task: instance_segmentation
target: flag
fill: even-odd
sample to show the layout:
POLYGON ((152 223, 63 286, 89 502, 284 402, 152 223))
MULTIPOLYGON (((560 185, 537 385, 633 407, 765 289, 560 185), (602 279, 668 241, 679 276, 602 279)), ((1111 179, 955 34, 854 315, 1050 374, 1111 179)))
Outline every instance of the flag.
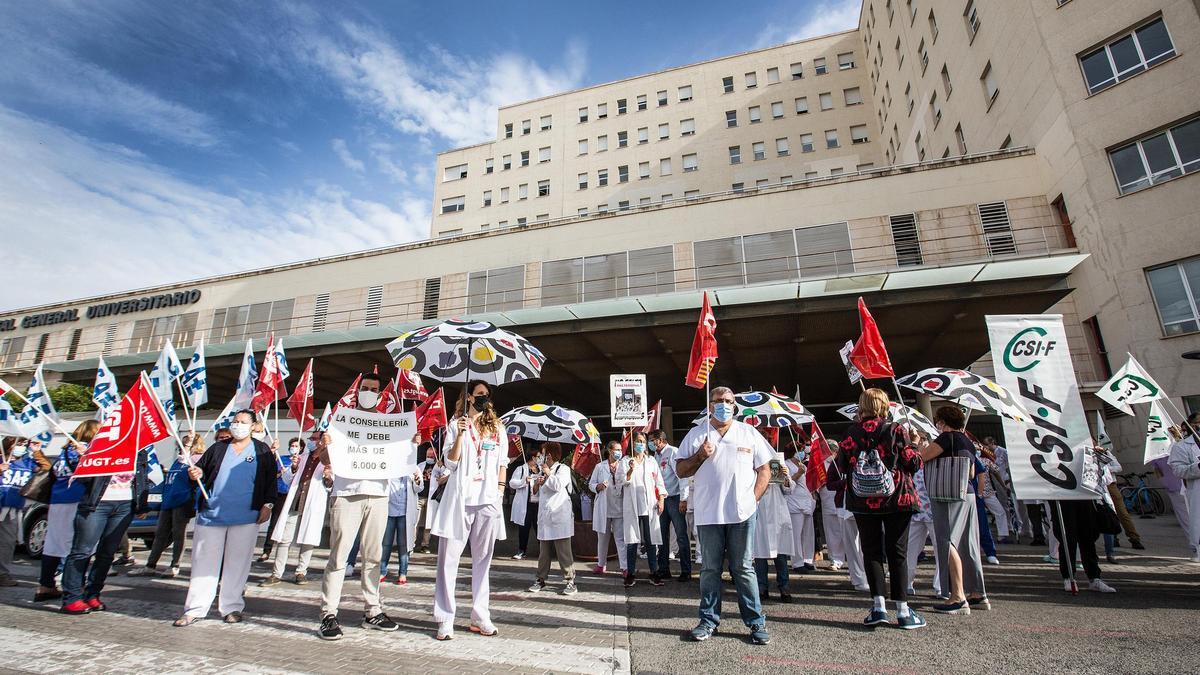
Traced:
POLYGON ((1095 411, 1096 425, 1096 444, 1101 447, 1107 450, 1111 453, 1113 450, 1113 444, 1110 437, 1107 433, 1101 412, 1098 410, 1095 411))
POLYGON ((247 339, 246 346, 242 361, 233 403, 234 409, 249 409, 256 391, 258 375, 253 350, 253 339, 247 339))
POLYGON ((182 386, 189 405, 194 409, 208 402, 207 377, 203 338, 201 339, 192 356, 182 378, 182 386))
POLYGON ((838 351, 851 384, 859 383, 862 379, 862 375, 859 371, 850 361, 850 355, 854 348, 854 342, 848 340, 844 346, 838 351))
POLYGON ((58 424, 61 420, 54 406, 48 391, 45 387, 42 363, 36 369, 26 397, 28 402, 20 414, 18 420, 26 437, 38 440, 47 445, 53 439, 52 422, 58 424))
POLYGON ((861 374, 865 378, 889 378, 894 377, 894 372, 882 338, 875 321, 868 310, 863 299, 859 296, 858 305, 860 320, 861 334, 849 355, 849 361, 861 374))
POLYGON ((508 456, 509 460, 513 459, 524 454, 523 443, 521 437, 517 434, 508 434, 509 449, 508 456))
POLYGON ((323 412, 321 420, 317 426, 316 430, 320 432, 324 432, 328 430, 332 417, 332 410, 330 404, 327 403, 323 412))
POLYGON ((158 359, 148 376, 150 384, 163 407, 169 419, 174 421, 175 417, 174 409, 175 405, 171 385, 184 374, 184 369, 170 340, 167 341, 158 359))
POLYGON ((376 407, 376 412, 387 414, 398 412, 401 410, 401 401, 396 393, 394 381, 389 381, 383 390, 380 394, 379 402, 376 407))
POLYGON ((576 445, 572 459, 572 469, 581 476, 590 477, 594 468, 601 460, 599 443, 589 443, 576 445))
POLYGON ((1096 392, 1096 396, 1128 415, 1134 414, 1129 404, 1148 402, 1166 397, 1164 391, 1141 366, 1132 355, 1128 355, 1128 361, 1117 373, 1096 392))
POLYGON ((412 371, 402 369, 397 371, 395 380, 397 384, 396 390, 399 394, 402 400, 409 400, 424 401, 429 395, 423 384, 420 376, 412 371))
POLYGON ((623 451, 627 456, 630 451, 630 444, 632 436, 632 428, 626 428, 623 434, 620 443, 623 451))
POLYGON ((361 373, 333 407, 333 411, 343 407, 353 409, 357 408, 357 395, 361 382, 361 373))
POLYGON ((443 393, 440 387, 437 391, 426 399, 416 410, 418 432, 423 432, 427 430, 433 430, 443 427, 448 424, 443 393))
POLYGON ((235 413, 244 409, 237 406, 237 399, 236 396, 227 403, 211 426, 208 433, 214 433, 219 430, 229 428, 235 413))
POLYGON ((656 403, 649 411, 647 423, 641 429, 642 432, 648 434, 661 428, 661 410, 662 402, 660 398, 656 403))
POLYGON ((8 393, 15 390, 12 386, 0 379, 0 435, 24 437, 24 428, 20 421, 20 416, 12 407, 9 401, 5 398, 8 393))
POLYGON ((687 373, 685 379, 685 385, 697 388, 704 388, 718 355, 715 332, 716 328, 716 321, 708 299, 707 292, 704 292, 702 308, 692 346, 687 373))
POLYGON ((827 477, 825 462, 832 454, 828 442, 816 421, 811 424, 811 438, 809 452, 806 463, 805 483, 810 492, 816 492, 826 483, 827 477))
POLYGON ((770 426, 760 430, 762 434, 772 448, 778 448, 779 445, 780 431, 779 427, 770 426))
POLYGON ((128 473, 135 470, 137 453, 143 448, 170 436, 170 422, 147 376, 143 373, 136 384, 127 392, 120 404, 100 427, 74 472, 74 478, 128 473))
POLYGON ((119 405, 120 397, 114 373, 109 369, 102 356, 98 360, 97 372, 93 391, 92 400, 99 409, 99 419, 102 423, 116 406, 119 405))
POLYGON ((1145 449, 1143 463, 1147 464, 1157 458, 1169 455, 1174 442, 1167 430, 1172 426, 1173 422, 1166 412, 1155 399, 1150 404, 1150 411, 1147 425, 1145 449))
POLYGON ((257 413, 267 409, 276 400, 287 397, 286 387, 284 383, 285 373, 285 366, 281 359, 282 349, 276 344, 273 334, 269 337, 268 344, 261 371, 251 401, 250 408, 257 413))
POLYGON ((313 416, 314 408, 314 400, 313 359, 310 359, 296 386, 294 393, 287 400, 287 405, 290 417, 299 423, 301 433, 313 427, 317 422, 313 416))

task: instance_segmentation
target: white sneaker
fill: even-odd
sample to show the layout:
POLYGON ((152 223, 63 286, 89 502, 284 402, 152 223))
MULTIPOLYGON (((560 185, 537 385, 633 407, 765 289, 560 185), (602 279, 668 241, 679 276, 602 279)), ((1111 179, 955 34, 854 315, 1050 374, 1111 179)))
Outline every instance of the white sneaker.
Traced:
POLYGON ((1069 579, 1064 579, 1063 582, 1064 591, 1069 592, 1073 591, 1073 580, 1069 579))
POLYGON ((453 639, 454 628, 453 627, 453 620, 444 621, 440 622, 439 621, 436 639, 442 641, 453 639))
POLYGON ((1108 585, 1101 579, 1092 579, 1089 585, 1089 590, 1102 593, 1115 593, 1117 590, 1108 585))
POLYGON ((855 588, 858 591, 862 592, 866 592, 870 590, 870 588, 868 584, 862 584, 860 585, 856 585, 855 588))
POLYGON ((173 566, 162 572, 160 572, 160 576, 167 578, 174 578, 179 576, 180 572, 180 566, 173 566))
POLYGON ((140 566, 130 570, 125 574, 128 576, 147 576, 154 575, 157 573, 155 569, 143 566, 140 566))
POLYGON ((996 556, 986 556, 986 562, 991 565, 999 565, 1000 563, 996 556))
POLYGON ((1193 555, 1190 559, 1190 562, 1195 563, 1200 563, 1200 554, 1195 554, 1197 555, 1193 555))
POLYGON ((830 569, 835 570, 839 570, 844 567, 844 563, 840 561, 835 560, 831 562, 830 569))

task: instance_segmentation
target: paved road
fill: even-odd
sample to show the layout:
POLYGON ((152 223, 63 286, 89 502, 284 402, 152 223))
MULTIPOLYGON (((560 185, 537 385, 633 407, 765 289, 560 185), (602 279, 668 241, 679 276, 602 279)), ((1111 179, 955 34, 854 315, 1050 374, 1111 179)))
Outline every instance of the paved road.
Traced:
MULTIPOLYGON (((387 610, 403 627, 395 634, 368 633, 353 625, 361 609, 348 582, 342 612, 347 638, 335 644, 314 637, 320 579, 307 586, 249 587, 246 623, 230 627, 212 619, 185 630, 168 626, 180 612, 187 581, 116 576, 104 596, 112 612, 72 618, 31 602, 36 569, 30 562, 19 567, 20 587, 0 589, 0 672, 498 672, 685 673, 818 672, 906 673, 911 672, 1196 672, 1200 659, 1195 630, 1200 618, 1200 566, 1185 562, 1177 528, 1165 519, 1139 522, 1150 549, 1143 552, 1119 551, 1120 566, 1105 566, 1105 578, 1120 590, 1116 595, 1063 594, 1056 570, 1040 561, 1043 552, 1022 546, 1001 547, 1002 566, 986 569, 994 611, 965 617, 928 616, 930 627, 914 634, 886 628, 870 632, 859 627, 868 600, 851 589, 844 573, 820 572, 793 580, 794 604, 768 604, 772 644, 761 648, 748 644, 731 592, 726 594, 729 619, 715 639, 700 645, 680 639, 695 623, 697 583, 672 583, 661 589, 642 582, 627 595, 617 577, 580 573, 580 595, 526 594, 535 563, 499 559, 493 571, 493 612, 502 635, 490 639, 467 634, 464 610, 455 641, 433 641, 431 556, 416 556, 407 587, 385 586, 387 610)), ((918 586, 926 586, 932 567, 923 567, 918 586)), ((470 590, 460 582, 460 605, 468 599, 470 590)), ((256 565, 252 579, 262 578, 267 570, 256 565)), ((928 605, 928 598, 917 598, 914 606, 928 605)))

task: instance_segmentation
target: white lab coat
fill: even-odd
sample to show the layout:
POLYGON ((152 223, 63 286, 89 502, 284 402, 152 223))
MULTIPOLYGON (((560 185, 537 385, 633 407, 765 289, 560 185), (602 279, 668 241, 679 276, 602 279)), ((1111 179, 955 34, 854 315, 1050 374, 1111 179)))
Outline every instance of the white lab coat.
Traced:
MULTIPOLYGON (((802 513, 810 515, 815 512, 815 501, 802 476, 801 481, 792 481, 793 486, 790 492, 785 492, 786 499, 789 513, 802 513)), ((785 465, 789 478, 800 470, 801 464, 794 458, 786 461, 785 465)))
MULTIPOLYGON (((392 478, 389 482, 389 491, 397 489, 399 483, 403 483, 407 492, 405 515, 406 535, 406 543, 409 554, 415 549, 417 522, 420 510, 419 501, 419 495, 423 481, 414 481, 410 476, 406 478, 392 478)), ((389 516, 393 515, 389 507, 389 516)))
POLYGON ((665 496, 666 492, 665 485, 656 462, 647 456, 634 471, 632 476, 626 480, 632 458, 623 458, 618 471, 618 480, 622 487, 622 523, 626 544, 641 544, 639 513, 644 511, 649 515, 651 540, 650 544, 660 546, 663 542, 659 525, 657 500, 659 495, 665 496))
POLYGON ((565 464, 555 463, 548 477, 538 490, 538 529, 537 536, 539 541, 551 541, 571 538, 574 534, 574 521, 572 503, 570 496, 572 485, 571 471, 565 464))
POLYGON ((441 501, 436 501, 432 498, 440 485, 438 480, 441 476, 449 473, 449 470, 442 466, 435 465, 430 473, 430 488, 427 501, 425 527, 432 532, 432 524, 435 520, 435 516, 441 501))
POLYGON ((510 520, 519 526, 524 526, 526 522, 527 510, 530 494, 529 470, 527 463, 523 463, 515 469, 508 483, 510 488, 516 491, 512 502, 510 520))
MULTIPOLYGON (((608 519, 613 518, 621 518, 621 512, 609 514, 608 496, 611 490, 620 499, 622 495, 622 488, 610 470, 608 461, 601 461, 593 470, 589 483, 589 487, 595 494, 598 484, 606 482, 608 486, 604 492, 597 493, 593 505, 593 530, 598 533, 608 533, 608 519)), ((622 466, 618 463, 617 467, 619 473, 622 466)))
POLYGON ((1188 539, 1194 555, 1200 555, 1200 448, 1194 435, 1173 445, 1168 458, 1168 465, 1172 471, 1184 484, 1183 496, 1188 506, 1189 516, 1189 526, 1188 539))
MULTIPOLYGON (((458 541, 467 541, 468 533, 465 495, 478 470, 473 461, 452 462, 448 458, 444 462, 446 468, 451 474, 437 509, 432 518, 430 530, 433 535, 458 541)), ((506 467, 503 458, 507 457, 508 450, 507 435, 501 426, 496 436, 496 458, 488 461, 498 462, 498 466, 485 468, 484 477, 488 470, 494 470, 497 476, 506 467)), ((502 515, 502 490, 496 497, 495 507, 501 512, 501 517, 496 519, 493 534, 496 540, 505 540, 507 532, 502 515)), ((473 454, 477 440, 468 434, 460 445, 460 460, 466 460, 473 454)), ((456 429, 457 417, 449 425, 442 451, 447 452, 453 447, 457 433, 456 429)))
POLYGON ((795 554, 791 520, 784 492, 791 492, 790 486, 770 484, 759 501, 752 543, 752 558, 773 559, 781 554, 790 556, 795 554))
MULTIPOLYGON (((318 461, 295 530, 295 543, 302 545, 320 546, 326 516, 329 490, 324 484, 323 475, 324 465, 318 461)), ((300 481, 305 467, 309 461, 316 461, 312 452, 306 451, 285 470, 285 475, 290 487, 282 507, 283 511, 270 535, 273 542, 283 542, 286 538, 286 525, 287 515, 291 513, 294 501, 301 490, 300 481)))

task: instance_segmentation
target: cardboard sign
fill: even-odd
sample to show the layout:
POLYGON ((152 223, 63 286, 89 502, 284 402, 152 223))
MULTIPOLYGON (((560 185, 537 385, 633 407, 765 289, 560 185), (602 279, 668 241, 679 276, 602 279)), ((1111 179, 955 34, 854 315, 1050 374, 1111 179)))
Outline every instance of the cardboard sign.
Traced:
POLYGON ((340 408, 334 413, 328 431, 332 439, 328 448, 332 470, 336 476, 353 480, 394 478, 414 473, 417 465, 417 447, 411 442, 417 430, 416 416, 414 412, 387 414, 340 408))
POLYGON ((649 422, 649 415, 646 391, 646 376, 642 374, 626 374, 624 375, 610 375, 611 426, 616 427, 643 427, 649 422))

